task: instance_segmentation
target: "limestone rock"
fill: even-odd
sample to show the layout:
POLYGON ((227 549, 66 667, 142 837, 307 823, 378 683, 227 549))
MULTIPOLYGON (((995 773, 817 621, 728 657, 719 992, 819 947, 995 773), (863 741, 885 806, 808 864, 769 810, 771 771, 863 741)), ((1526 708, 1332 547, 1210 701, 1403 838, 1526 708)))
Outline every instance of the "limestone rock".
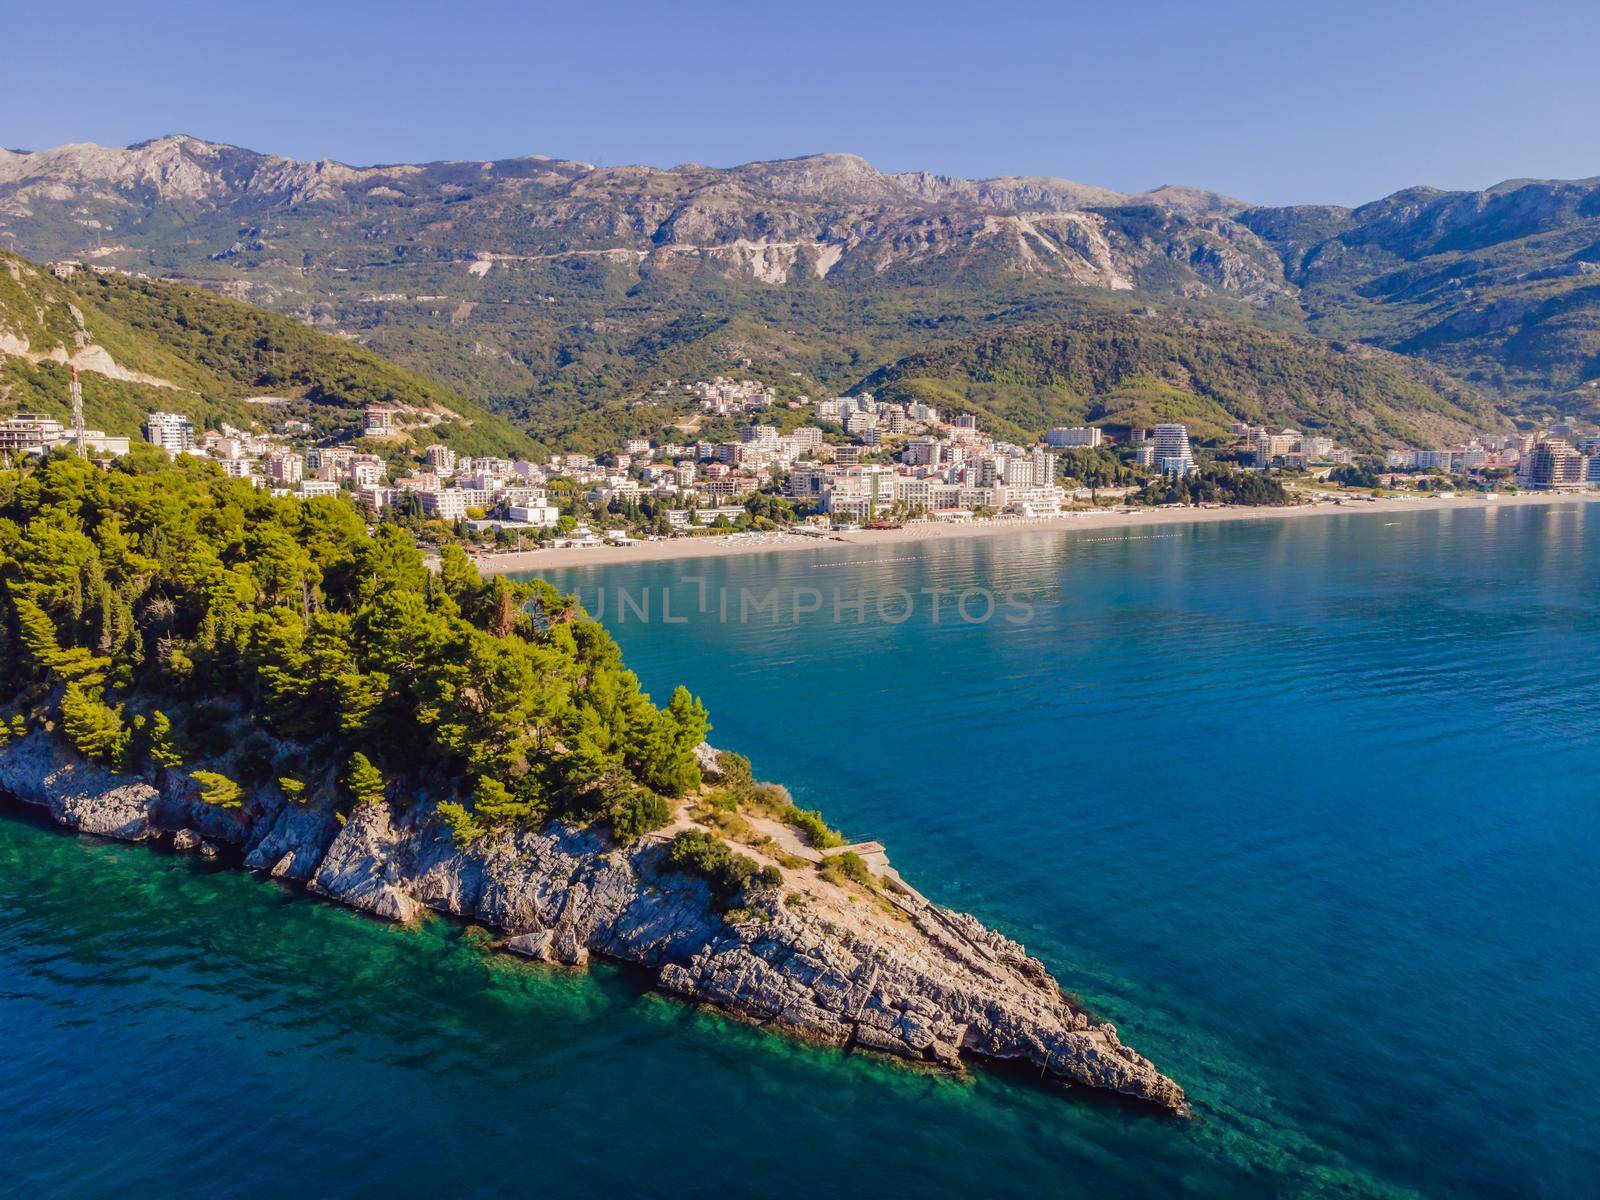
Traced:
POLYGON ((26 803, 45 807, 56 822, 81 832, 130 841, 141 841, 149 832, 151 803, 158 797, 155 788, 135 777, 117 774, 77 756, 47 734, 36 731, 9 743, 0 757, 0 788, 26 803))
POLYGON ((253 869, 270 870, 275 877, 308 881, 340 830, 338 824, 326 810, 304 808, 286 801, 273 813, 259 821, 251 828, 246 844, 245 866, 253 869))
POLYGON ((549 959, 552 936, 549 930, 538 930, 532 932, 515 936, 506 942, 506 948, 515 953, 545 962, 549 959))
POLYGON ((720 752, 705 742, 701 742, 695 749, 694 753, 703 779, 709 782, 717 782, 724 778, 720 760, 720 752))
MULTIPOLYGON (((1169 1109, 1187 1111, 1183 1090, 1119 1039, 1116 1029, 1069 1001, 1044 966, 1016 943, 963 914, 939 908, 913 892, 895 896, 892 915, 834 888, 813 889, 798 909, 778 896, 746 897, 748 915, 730 921, 702 880, 666 869, 664 846, 648 839, 617 847, 602 833, 552 822, 541 830, 484 838, 459 848, 422 801, 397 814, 386 804, 359 805, 341 828, 325 810, 286 808, 282 798, 256 797, 232 827, 249 863, 284 878, 307 879, 310 891, 386 919, 409 923, 429 908, 509 932, 508 951, 579 967, 595 952, 655 970, 661 990, 827 1044, 852 1046, 955 1069, 970 1057, 1030 1064, 1042 1076, 1119 1093, 1169 1109)), ((143 832, 149 811, 187 812, 186 777, 174 772, 162 789, 92 768, 42 735, 0 748, 0 784, 74 827, 143 832)), ((214 847, 209 829, 178 825, 183 843, 214 847)))
POLYGON ((399 887, 402 877, 397 852, 402 838, 393 825, 388 805, 367 803, 357 806, 332 844, 309 886, 310 890, 371 913, 399 921, 410 921, 421 907, 399 887))

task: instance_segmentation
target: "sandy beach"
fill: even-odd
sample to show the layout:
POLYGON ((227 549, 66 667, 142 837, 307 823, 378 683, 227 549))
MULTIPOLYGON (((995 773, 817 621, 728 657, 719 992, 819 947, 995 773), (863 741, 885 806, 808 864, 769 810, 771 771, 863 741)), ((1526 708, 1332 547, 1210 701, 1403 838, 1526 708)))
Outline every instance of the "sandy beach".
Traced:
POLYGON ((1102 510, 1045 518, 989 519, 957 523, 918 521, 893 530, 859 530, 820 537, 788 533, 759 533, 677 538, 619 546, 570 547, 481 555, 476 560, 483 574, 536 571, 590 565, 610 565, 827 548, 846 544, 875 546, 964 538, 1247 520, 1310 519, 1327 515, 1400 513, 1437 509, 1472 509, 1600 502, 1600 492, 1505 495, 1493 500, 1470 498, 1386 498, 1369 501, 1347 499, 1343 503, 1323 502, 1289 507, 1151 508, 1122 512, 1102 510))

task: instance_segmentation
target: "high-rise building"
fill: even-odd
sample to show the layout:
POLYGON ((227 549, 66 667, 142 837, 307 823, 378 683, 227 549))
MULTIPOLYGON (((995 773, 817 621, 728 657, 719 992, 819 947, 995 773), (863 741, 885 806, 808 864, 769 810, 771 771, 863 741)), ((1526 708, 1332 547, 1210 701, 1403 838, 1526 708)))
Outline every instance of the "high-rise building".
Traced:
POLYGON ((182 414, 158 411, 149 411, 144 428, 146 440, 171 454, 189 453, 195 445, 194 428, 190 420, 182 414))
POLYGON ((1550 438, 1536 444, 1524 459, 1522 465, 1522 480, 1528 486, 1540 489, 1549 489, 1581 486, 1586 482, 1587 460, 1566 439, 1550 438))
POLYGON ((1153 466, 1164 475, 1186 475, 1197 470, 1186 425, 1180 424, 1160 424, 1155 427, 1153 442, 1153 466))
POLYGON ((1037 449, 1031 453, 1032 481, 1034 487, 1043 487, 1052 485, 1056 482, 1057 456, 1046 451, 1037 449))
POLYGON ((1025 488, 1034 485, 1034 469, 1031 460, 1018 458, 1006 461, 999 480, 1009 487, 1025 488))

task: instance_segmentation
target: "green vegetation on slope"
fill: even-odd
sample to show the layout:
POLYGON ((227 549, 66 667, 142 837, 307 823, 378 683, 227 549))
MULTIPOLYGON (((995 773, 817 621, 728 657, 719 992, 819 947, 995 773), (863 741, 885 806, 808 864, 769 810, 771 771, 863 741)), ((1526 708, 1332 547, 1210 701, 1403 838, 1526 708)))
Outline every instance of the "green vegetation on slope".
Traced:
POLYGON ((1289 425, 1333 436, 1354 448, 1372 450, 1387 444, 1426 444, 1496 427, 1502 418, 1488 403, 1430 371, 1393 355, 1283 335, 1245 324, 1136 313, 1107 313, 1067 323, 1032 324, 959 341, 905 358, 864 381, 881 399, 922 400, 956 411, 976 413, 987 427, 1020 439, 1035 439, 1052 425, 1146 426, 1166 420, 1184 421, 1202 439, 1223 436, 1232 420, 1289 425))
POLYGON ((1287 278, 1299 287, 1311 329, 1322 336, 1363 339, 1433 361, 1476 385, 1509 396, 1530 415, 1560 411, 1600 413, 1594 382, 1600 369, 1600 180, 1512 180, 1481 192, 1451 192, 1415 187, 1359 208, 1305 207, 1251 210, 1238 218, 1279 250, 1287 278))
POLYGON ((16 353, 0 356, 0 412, 39 411, 61 416, 67 414, 67 367, 52 361, 31 362, 26 355, 78 355, 87 347, 104 351, 126 378, 111 378, 103 361, 80 372, 88 421, 113 433, 136 434, 146 412, 153 407, 181 411, 202 424, 224 420, 243 425, 270 410, 243 403, 248 396, 268 395, 293 400, 292 406, 272 406, 273 416, 299 415, 324 434, 359 431, 362 410, 370 403, 391 403, 448 416, 442 423, 413 435, 419 444, 442 439, 465 453, 531 453, 535 444, 510 423, 362 347, 281 316, 200 289, 109 273, 80 270, 69 284, 14 256, 0 254, 0 334, 10 334, 16 353))
POLYGON ((297 800, 341 806, 432 794, 462 838, 558 816, 609 821, 622 837, 663 824, 668 807, 648 797, 677 796, 701 785, 695 751, 708 729, 704 708, 680 687, 664 710, 652 705, 606 632, 547 584, 483 580, 459 550, 447 549, 435 575, 400 528, 384 524, 372 536, 354 506, 343 499, 278 500, 189 457, 169 464, 154 450, 139 450, 104 470, 61 453, 0 480, 0 725, 56 726, 85 754, 119 769, 152 771, 185 765, 214 805, 246 804, 244 791, 287 777, 297 800))

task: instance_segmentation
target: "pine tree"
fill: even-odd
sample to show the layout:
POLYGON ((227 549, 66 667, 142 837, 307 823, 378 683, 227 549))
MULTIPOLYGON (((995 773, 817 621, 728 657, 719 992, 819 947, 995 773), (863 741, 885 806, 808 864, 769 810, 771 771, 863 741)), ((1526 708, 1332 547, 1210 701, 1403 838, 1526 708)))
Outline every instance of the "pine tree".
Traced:
POLYGON ((157 710, 152 715, 150 730, 150 758, 159 766, 165 768, 177 768, 183 765, 184 757, 179 740, 170 720, 163 711, 157 710))
POLYGON ((345 785, 356 805, 384 803, 386 797, 385 781, 380 771, 363 753, 357 752, 350 758, 345 775, 345 785))
POLYGON ((123 766, 131 736, 119 713, 74 682, 65 688, 60 704, 63 727, 68 738, 77 749, 87 756, 114 767, 123 766))
POLYGON ((222 774, 205 770, 195 770, 191 776, 201 787, 200 798, 206 803, 215 807, 227 809, 236 809, 242 806, 243 796, 241 787, 235 782, 222 774))

